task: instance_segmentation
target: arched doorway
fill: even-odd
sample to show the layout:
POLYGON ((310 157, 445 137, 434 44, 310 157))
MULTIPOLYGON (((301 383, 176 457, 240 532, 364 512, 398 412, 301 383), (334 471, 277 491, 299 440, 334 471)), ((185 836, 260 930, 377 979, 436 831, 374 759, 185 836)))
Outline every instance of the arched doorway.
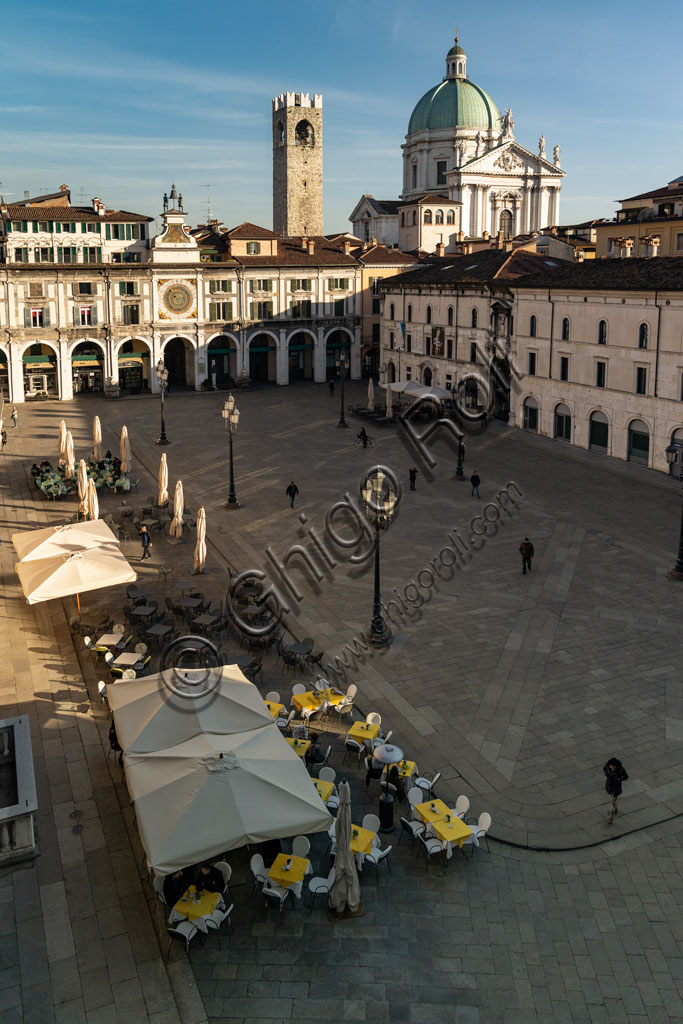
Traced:
POLYGON ((59 384, 58 359, 56 352, 48 345, 41 343, 36 343, 27 348, 22 357, 24 389, 25 399, 41 398, 47 396, 61 397, 59 384))
POLYGON ((470 410, 478 408, 479 403, 478 392, 478 386, 477 381, 473 378, 467 378, 464 383, 464 388, 465 408, 470 410))
POLYGON ((500 213, 499 220, 499 231, 504 239, 508 239, 512 238, 513 214, 508 210, 504 210, 500 213))
POLYGON ((648 462, 649 458, 650 434, 647 424, 640 420, 634 420, 629 424, 628 435, 628 459, 633 461, 648 462))
POLYGON ((430 367, 425 367, 423 371, 423 384, 428 387, 431 387, 432 381, 432 371, 430 367))
POLYGON ((606 414, 598 409, 591 414, 589 422, 589 449, 596 450, 603 453, 607 453, 609 444, 609 423, 606 414))
POLYGON ((144 390, 149 390, 151 374, 151 355, 149 347, 144 340, 137 338, 126 340, 118 350, 118 376, 120 389, 132 394, 137 394, 144 390))
POLYGON ((209 341, 208 350, 208 378, 212 386, 219 390, 225 390, 234 386, 237 376, 237 348, 233 339, 226 335, 221 335, 209 341))
POLYGON ((554 426, 554 434, 555 438, 567 441, 571 441, 571 410, 564 404, 560 403, 555 407, 554 426))
POLYGON ((537 433, 538 427, 538 402, 533 396, 526 398, 523 404, 523 428, 537 433))
POLYGON ((346 349, 349 356, 349 365, 350 363, 350 347, 351 339, 345 331, 337 329, 331 333, 326 342, 326 373, 327 379, 334 378, 337 374, 336 364, 339 354, 342 349, 346 349))
POLYGON ((104 353, 98 344, 92 341, 84 341, 75 346, 71 354, 72 379, 73 393, 76 394, 103 391, 104 377, 104 353))
POLYGON ((314 342, 312 337, 308 332, 299 331, 290 338, 288 345, 288 356, 289 382, 313 379, 313 360, 314 342))
POLYGON ((169 340, 164 347, 163 352, 164 363, 169 374, 168 389, 172 390, 180 387, 194 387, 194 351, 190 342, 186 339, 176 337, 169 340))
POLYGON ((362 352, 362 376, 366 379, 371 377, 377 379, 379 372, 379 351, 377 346, 366 346, 362 352))
POLYGON ((671 436, 671 443, 677 446, 678 450, 678 458, 677 462, 669 464, 669 471, 671 476, 677 476, 682 472, 683 454, 683 427, 675 429, 671 436))
POLYGON ((386 378, 388 383, 394 383, 396 380, 396 368, 394 362, 388 362, 386 370, 386 378))
POLYGON ((265 384, 269 382, 276 383, 276 345, 274 339, 268 334, 263 333, 256 335, 249 343, 249 376, 252 381, 265 384))

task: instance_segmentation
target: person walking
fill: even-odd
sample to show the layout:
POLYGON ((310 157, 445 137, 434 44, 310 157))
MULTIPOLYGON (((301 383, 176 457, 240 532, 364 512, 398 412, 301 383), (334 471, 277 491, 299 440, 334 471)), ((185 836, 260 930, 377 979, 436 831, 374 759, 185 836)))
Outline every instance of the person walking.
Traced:
POLYGON ((357 436, 362 442, 363 448, 367 448, 368 438, 367 432, 363 426, 357 436))
POLYGON ((608 823, 612 825, 614 816, 618 813, 617 805, 617 801, 622 792, 622 783, 627 780, 629 776, 620 760, 613 756, 602 768, 606 777, 605 788, 610 797, 610 809, 608 817, 608 823))
POLYGON ((329 384, 329 392, 331 396, 334 396, 335 387, 334 380, 330 379, 329 384))
POLYGON ((294 508, 295 499, 299 492, 298 488, 292 479, 286 490, 286 494, 290 500, 290 507, 294 508))
POLYGON ((6 445, 7 441, 7 433, 3 425, 0 431, 0 449, 4 449, 6 445))
POLYGON ((11 412, 11 416, 13 423, 14 428, 16 429, 18 425, 18 417, 17 410, 14 405, 11 412))
POLYGON ((476 495, 478 499, 480 496, 479 492, 480 482, 481 484, 480 478, 476 470, 475 470, 470 478, 470 482, 472 486, 472 496, 476 495))
POLYGON ((525 537, 519 546, 519 550, 522 558, 523 566, 523 574, 526 574, 527 570, 531 573, 531 563, 534 556, 534 548, 528 537, 525 537))
POLYGON ((415 492, 416 488, 416 480, 418 471, 413 464, 409 469, 410 490, 415 492))
POLYGON ((150 533, 145 525, 142 525, 141 529, 138 534, 141 540, 142 552, 141 560, 147 558, 151 558, 150 548, 152 545, 150 533))

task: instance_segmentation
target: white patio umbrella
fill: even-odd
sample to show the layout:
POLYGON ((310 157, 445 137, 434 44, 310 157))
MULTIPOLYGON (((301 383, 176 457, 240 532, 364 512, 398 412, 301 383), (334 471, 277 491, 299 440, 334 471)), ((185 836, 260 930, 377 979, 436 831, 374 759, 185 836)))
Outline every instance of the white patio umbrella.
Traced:
POLYGON ((73 479, 75 468, 75 457, 73 439, 70 431, 67 431, 66 440, 65 463, 65 479, 73 479))
POLYGON ((206 541, 206 514, 203 506, 198 510, 196 528, 197 526, 197 536, 194 554, 194 573, 203 573, 205 565, 207 552, 206 541))
POLYGON ((61 419, 59 429, 59 439, 58 443, 59 453, 59 465, 64 465, 66 458, 66 446, 67 430, 65 421, 61 419))
POLYGON ((168 488, 168 476, 167 457, 165 452, 161 454, 158 476, 158 506, 163 508, 167 504, 169 499, 168 488))
POLYGON ((15 533, 11 538, 20 561, 41 560, 71 554, 93 548, 108 546, 117 549, 118 541, 115 535, 105 523, 100 520, 60 525, 15 533))
POLYGON ((87 503, 88 481, 87 466, 85 460, 81 459, 78 466, 78 483, 79 505, 79 516, 85 516, 87 513, 87 503))
POLYGON ((174 515, 169 532, 172 537, 182 538, 183 522, 184 500, 182 481, 179 480, 176 485, 174 496, 174 515))
POLYGON ((124 424, 121 429, 120 444, 121 472, 125 475, 129 474, 131 467, 131 457, 130 446, 127 428, 124 424))
POLYGON ((96 487, 94 481, 91 477, 88 481, 87 498, 87 509, 88 519, 91 521, 95 521, 99 519, 99 505, 96 487))
POLYGON ((257 689, 243 674, 237 666, 218 666, 208 677, 205 669, 170 669, 155 675, 138 679, 132 684, 112 683, 108 689, 109 707, 114 715, 119 743, 128 754, 143 754, 169 748, 207 733, 230 735, 272 726, 273 719, 257 689))
POLYGON ((386 401, 386 417, 391 418, 393 417, 393 394, 391 388, 388 386, 385 393, 386 401))
POLYGON ((372 378, 370 378, 368 384, 368 408, 370 412, 374 412, 374 383, 372 378))
POLYGON ((29 604, 80 594, 92 590, 134 582, 138 577, 116 545, 107 545, 79 551, 69 555, 22 561, 14 565, 23 590, 29 604))
POLYGON ((102 458, 102 436, 100 418, 96 415, 93 421, 93 457, 96 461, 100 461, 102 458))
POLYGON ((130 795, 134 803, 138 830, 149 861, 156 873, 168 873, 242 846, 288 836, 326 831, 332 820, 301 760, 286 742, 272 722, 266 727, 231 735, 204 734, 169 748, 145 754, 124 754, 125 775, 130 795))
POLYGON ((350 845, 351 841, 351 811, 350 790, 348 782, 343 781, 338 785, 339 803, 335 832, 336 840, 335 877, 329 896, 330 905, 340 914, 347 909, 357 913, 360 905, 360 889, 355 857, 350 845))

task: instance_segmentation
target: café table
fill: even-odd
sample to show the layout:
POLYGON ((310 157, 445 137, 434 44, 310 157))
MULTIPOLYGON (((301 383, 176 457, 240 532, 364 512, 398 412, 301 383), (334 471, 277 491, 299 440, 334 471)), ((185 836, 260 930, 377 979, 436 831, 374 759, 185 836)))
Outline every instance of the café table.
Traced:
POLYGON ((310 861, 306 858, 280 853, 276 857, 268 872, 268 877, 277 885, 284 889, 302 882, 305 876, 311 871, 310 861))
POLYGON ((253 656, 233 653, 229 653, 223 656, 225 659, 223 663, 226 665, 235 665, 239 668, 242 669, 250 666, 254 660, 253 656))
POLYGON ((213 614, 204 613, 193 620, 193 626, 210 626, 214 624, 218 621, 218 616, 213 614))
POLYGON ((190 597, 181 599, 178 603, 179 607, 189 610, 194 610, 201 606, 205 602, 200 598, 194 598, 190 597))
POLYGON ((193 582, 185 581, 181 581, 176 584, 179 590, 183 593, 190 593, 197 589, 197 584, 193 582))
POLYGON ((371 741, 376 738, 379 732, 379 726, 375 724, 364 722, 357 722, 347 731, 347 736, 352 738, 359 742, 371 741))
POLYGON ((162 638, 168 635, 172 630, 172 626, 160 622, 154 624, 146 630, 146 634, 155 637, 162 638))
POLYGON ((310 653, 313 649, 313 645, 299 642, 295 642, 288 645, 285 649, 288 653, 294 654, 301 658, 310 653))
POLYGON ((288 737, 287 736, 286 741, 295 751, 299 756, 303 759, 311 744, 311 740, 299 739, 288 737))
POLYGON ((145 656, 135 652, 123 652, 114 660, 113 664, 119 667, 132 667, 145 656))
POLYGON ((465 840, 473 835, 473 830, 463 820, 456 816, 454 811, 450 811, 447 815, 440 819, 431 823, 430 827, 437 837, 443 841, 456 844, 461 848, 465 840))
POLYGON ((257 586, 253 584, 245 584, 238 588, 238 593, 247 598, 256 598, 260 596, 263 591, 262 586, 257 586))
POLYGON ((268 610, 265 606, 261 606, 256 604, 248 604, 241 609, 240 613, 242 616, 255 617, 264 615, 268 610))
POLYGON ((327 804, 328 801, 334 790, 334 782, 332 782, 327 780, 313 779, 312 780, 323 802, 327 804))
POLYGON ((371 853, 372 847, 372 843, 377 837, 375 832, 356 825, 352 824, 350 846, 351 850, 356 856, 356 861, 359 872, 362 872, 362 867, 365 854, 371 853))
POLYGON ((448 815, 453 815, 454 813, 440 798, 433 800, 429 800, 415 806, 415 809, 425 823, 433 823, 448 815))
POLYGON ((99 646, 114 646, 121 641, 123 634, 113 633, 105 633, 97 640, 96 645, 99 646))
POLYGON ((210 914, 216 909, 221 897, 219 893, 213 893, 203 890, 199 893, 194 885, 191 885, 181 898, 177 901, 173 908, 176 913, 192 922, 210 914))
POLYGON ((399 777, 406 779, 412 777, 416 769, 416 762, 408 760, 402 760, 391 765, 387 765, 385 769, 385 775, 388 775, 389 770, 395 766, 398 770, 399 777))
POLYGON ((345 695, 339 693, 329 688, 321 690, 313 690, 294 695, 293 702, 296 708, 300 711, 304 709, 310 709, 314 710, 320 707, 324 703, 335 706, 345 700, 345 695))
POLYGON ((131 615, 140 618, 147 618, 156 612, 157 609, 150 605, 136 605, 131 611, 131 615))
POLYGON ((281 703, 273 702, 264 700, 265 705, 275 720, 277 719, 284 708, 284 705, 281 703))

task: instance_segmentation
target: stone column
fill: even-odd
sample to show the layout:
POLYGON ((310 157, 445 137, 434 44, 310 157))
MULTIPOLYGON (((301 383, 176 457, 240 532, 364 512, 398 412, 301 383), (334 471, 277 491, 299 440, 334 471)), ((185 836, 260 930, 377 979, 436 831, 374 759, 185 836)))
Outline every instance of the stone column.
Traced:
POLYGON ((326 348, 324 340, 324 328, 318 327, 316 331, 316 339, 313 357, 314 359, 314 380, 317 382, 325 382, 326 378, 326 348))
POLYGON ((360 326, 354 327, 354 337, 351 345, 350 358, 350 379, 361 379, 361 331, 360 326))
POLYGON ((24 390, 22 357, 19 344, 11 340, 8 347, 8 381, 10 393, 9 400, 14 403, 23 402, 25 399, 24 390))
POLYGON ((73 385, 71 369, 71 359, 68 353, 68 347, 67 342, 60 340, 57 344, 59 354, 58 363, 58 385, 59 395, 61 400, 68 400, 73 399, 73 385))
POLYGON ((287 385, 289 382, 289 368, 288 364, 289 352, 287 342, 287 333, 286 329, 280 329, 278 333, 279 339, 277 344, 276 361, 276 383, 279 385, 287 385))

